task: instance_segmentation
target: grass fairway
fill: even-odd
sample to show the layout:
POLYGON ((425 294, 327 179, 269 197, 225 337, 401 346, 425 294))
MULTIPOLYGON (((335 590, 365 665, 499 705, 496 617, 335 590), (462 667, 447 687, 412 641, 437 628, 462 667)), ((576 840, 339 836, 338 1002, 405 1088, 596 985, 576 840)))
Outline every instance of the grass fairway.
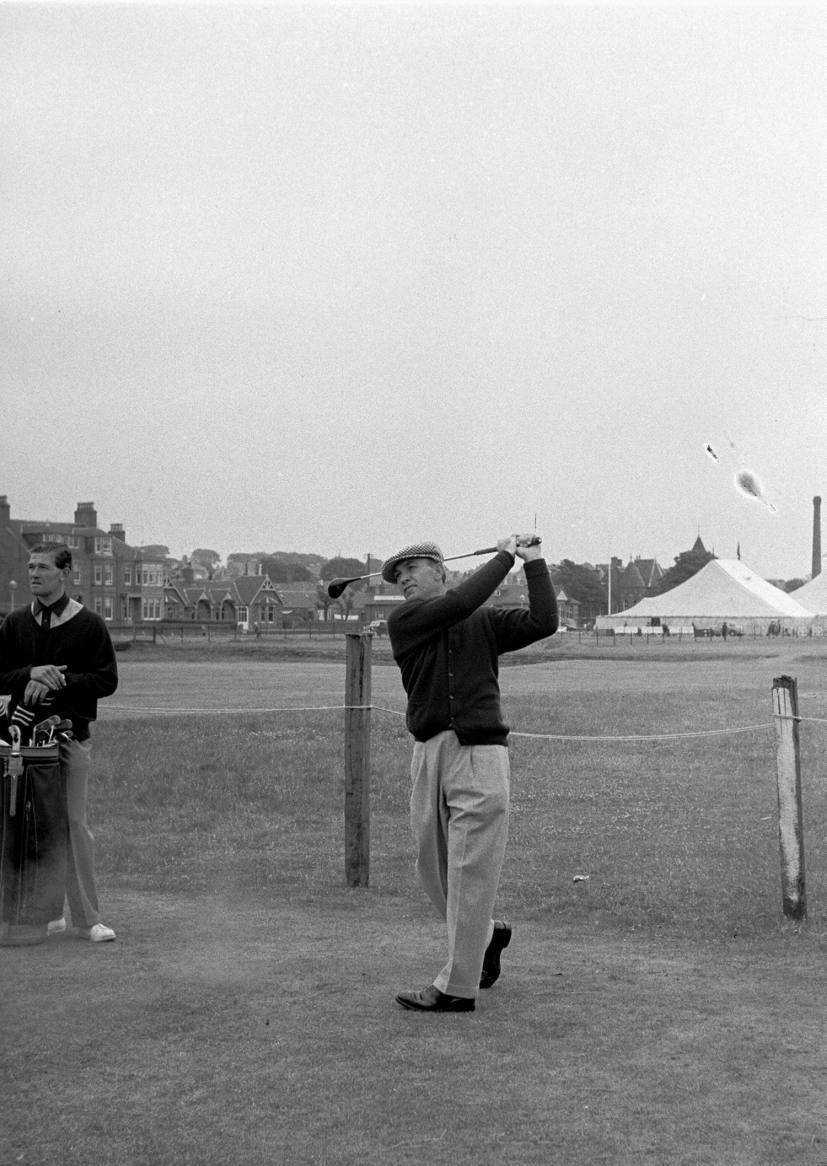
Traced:
POLYGON ((444 932, 414 881, 407 817, 409 747, 398 675, 381 648, 374 665, 370 887, 344 887, 342 738, 343 648, 287 661, 255 651, 123 653, 120 690, 104 707, 95 736, 95 781, 90 802, 105 920, 117 928, 118 942, 94 947, 68 935, 31 949, 3 949, 3 1163, 159 1166, 498 1166, 502 1164, 708 1164, 712 1166, 823 1166, 827 1161, 827 787, 827 645, 817 641, 607 649, 554 643, 502 670, 503 692, 512 729, 513 813, 500 905, 516 927, 501 979, 470 1015, 433 1017, 404 1012, 392 1003, 396 990, 428 984, 444 960, 444 932), (782 920, 771 683, 781 673, 799 679, 809 921, 798 926, 782 920))

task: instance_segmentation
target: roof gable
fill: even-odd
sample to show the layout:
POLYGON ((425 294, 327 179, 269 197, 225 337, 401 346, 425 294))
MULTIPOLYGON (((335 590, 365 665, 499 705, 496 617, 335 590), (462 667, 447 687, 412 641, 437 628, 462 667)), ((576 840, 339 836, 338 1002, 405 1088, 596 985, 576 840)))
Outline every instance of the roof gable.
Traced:
POLYGON ((317 601, 315 589, 311 592, 298 587, 282 588, 279 592, 280 601, 285 609, 294 609, 315 610, 317 601))
POLYGON ((646 587, 650 587, 662 577, 664 573, 656 559, 636 558, 635 564, 639 572, 646 587))
POLYGON ((627 588, 636 590, 645 589, 645 583, 636 563, 630 562, 625 569, 621 573, 621 581, 623 586, 627 588))
POLYGON ((268 575, 252 575, 240 576, 232 580, 232 587, 237 597, 243 605, 249 606, 264 595, 270 595, 276 602, 281 602, 278 592, 268 575))

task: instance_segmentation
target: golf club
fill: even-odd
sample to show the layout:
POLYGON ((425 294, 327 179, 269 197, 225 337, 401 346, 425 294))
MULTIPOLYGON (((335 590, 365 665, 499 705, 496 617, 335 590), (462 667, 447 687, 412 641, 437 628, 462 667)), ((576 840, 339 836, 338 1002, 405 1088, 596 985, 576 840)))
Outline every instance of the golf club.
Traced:
MULTIPOLYGON (((346 579, 339 578, 332 580, 328 585, 327 590, 330 597, 335 599, 340 597, 349 584, 364 580, 381 574, 381 570, 360 576, 346 579)), ((480 549, 474 551, 445 558, 443 562, 448 562, 475 556, 479 556, 496 553, 498 548, 494 546, 480 549)), ((520 546, 536 545, 542 541, 539 536, 533 536, 520 540, 520 546)))
POLYGON ((31 731, 31 738, 30 743, 35 746, 42 746, 48 743, 50 736, 53 736, 55 728, 61 721, 60 715, 54 714, 44 720, 34 725, 31 731))

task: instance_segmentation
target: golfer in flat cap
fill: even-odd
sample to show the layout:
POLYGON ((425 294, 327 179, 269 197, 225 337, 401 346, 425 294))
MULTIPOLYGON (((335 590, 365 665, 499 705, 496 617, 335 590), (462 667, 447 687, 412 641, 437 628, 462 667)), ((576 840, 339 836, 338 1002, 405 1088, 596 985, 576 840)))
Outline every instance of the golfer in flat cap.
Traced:
POLYGON ((512 939, 510 924, 492 919, 507 838, 509 803, 508 728, 501 713, 497 658, 553 634, 559 625, 555 593, 538 543, 529 544, 528 537, 512 535, 499 541, 496 555, 455 588, 448 589, 443 556, 436 543, 424 542, 403 548, 384 562, 381 577, 401 588, 405 601, 388 616, 388 633, 407 696, 407 726, 414 739, 412 763, 411 826, 417 845, 417 872, 423 888, 448 926, 448 962, 425 990, 401 992, 395 999, 403 1008, 431 1012, 473 1012, 479 988, 490 988, 500 975, 500 954, 512 939), (523 560, 529 599, 528 610, 483 606, 514 566, 516 556, 523 560))

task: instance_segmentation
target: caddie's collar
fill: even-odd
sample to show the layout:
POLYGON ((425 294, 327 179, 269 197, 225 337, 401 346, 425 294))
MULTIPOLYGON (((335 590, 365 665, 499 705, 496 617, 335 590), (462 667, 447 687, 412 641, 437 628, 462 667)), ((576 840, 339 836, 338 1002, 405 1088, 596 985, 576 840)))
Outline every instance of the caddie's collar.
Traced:
POLYGON ((35 600, 35 614, 39 616, 48 610, 53 617, 59 616, 64 611, 68 604, 70 599, 69 594, 65 592, 51 605, 44 604, 38 599, 35 600))

